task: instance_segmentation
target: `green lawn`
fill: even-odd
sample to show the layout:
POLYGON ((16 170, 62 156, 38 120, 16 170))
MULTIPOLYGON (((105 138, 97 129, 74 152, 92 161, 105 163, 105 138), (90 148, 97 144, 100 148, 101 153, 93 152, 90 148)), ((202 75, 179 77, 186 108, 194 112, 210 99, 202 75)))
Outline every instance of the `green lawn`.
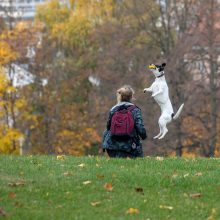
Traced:
POLYGON ((71 157, 57 158, 54 156, 38 156, 28 157, 0 156, 0 219, 17 219, 26 220, 37 219, 41 220, 46 219, 64 220, 75 219, 84 219, 88 220, 95 219, 141 219, 146 220, 175 219, 192 220, 190 219, 207 220, 220 219, 220 159, 202 159, 148 158, 132 160, 122 159, 112 159, 93 157, 71 157))

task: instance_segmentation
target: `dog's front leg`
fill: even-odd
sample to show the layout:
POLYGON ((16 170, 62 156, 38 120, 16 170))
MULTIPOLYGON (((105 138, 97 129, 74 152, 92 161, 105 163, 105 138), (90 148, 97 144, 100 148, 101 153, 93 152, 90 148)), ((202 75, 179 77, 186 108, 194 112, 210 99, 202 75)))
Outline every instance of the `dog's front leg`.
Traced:
POLYGON ((152 94, 152 97, 154 97, 158 95, 159 94, 163 93, 163 87, 162 87, 158 85, 156 87, 155 86, 152 94))
POLYGON ((161 91, 163 90, 160 90, 152 94, 152 97, 154 97, 163 92, 161 91))
POLYGON ((152 86, 148 88, 146 88, 142 91, 144 91, 144 93, 149 92, 153 92, 152 87, 152 86))

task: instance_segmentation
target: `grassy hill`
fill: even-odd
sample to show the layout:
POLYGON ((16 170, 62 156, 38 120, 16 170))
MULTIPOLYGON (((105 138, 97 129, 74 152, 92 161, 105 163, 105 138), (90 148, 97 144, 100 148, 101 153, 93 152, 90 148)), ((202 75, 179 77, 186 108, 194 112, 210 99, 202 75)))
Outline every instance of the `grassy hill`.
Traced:
POLYGON ((65 157, 45 156, 22 157, 8 156, 0 156, 0 219, 20 219, 24 220, 39 219, 58 219, 62 220, 77 219, 143 219, 147 220, 170 219, 196 219, 200 220, 205 219, 211 220, 220 219, 220 159, 202 159, 148 158, 132 160, 122 159, 111 159, 92 157, 65 157))

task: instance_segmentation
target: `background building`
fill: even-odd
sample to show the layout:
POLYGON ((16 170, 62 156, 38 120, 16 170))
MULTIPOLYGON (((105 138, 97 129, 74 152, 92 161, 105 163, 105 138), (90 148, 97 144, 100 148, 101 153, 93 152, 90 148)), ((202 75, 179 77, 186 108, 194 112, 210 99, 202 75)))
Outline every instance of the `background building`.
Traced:
MULTIPOLYGON (((15 18, 19 18, 23 20, 31 20, 34 18, 36 11, 37 6, 50 0, 0 0, 0 16, 6 17, 11 16, 15 18)), ((69 1, 67 0, 60 0, 60 2, 65 3, 68 5, 69 1)))
POLYGON ((26 20, 33 19, 35 15, 36 9, 38 5, 46 2, 48 0, 0 0, 0 12, 1 16, 6 17, 11 16, 15 18, 20 18, 26 20))

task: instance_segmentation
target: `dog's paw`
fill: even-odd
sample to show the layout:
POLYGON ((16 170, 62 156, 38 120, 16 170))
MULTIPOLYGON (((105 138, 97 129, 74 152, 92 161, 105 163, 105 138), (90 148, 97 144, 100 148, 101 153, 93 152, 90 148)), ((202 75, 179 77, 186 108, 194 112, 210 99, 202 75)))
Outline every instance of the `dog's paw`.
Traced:
POLYGON ((158 139, 161 135, 161 131, 159 134, 153 137, 153 139, 158 139))
POLYGON ((159 94, 157 93, 155 93, 151 95, 153 98, 159 94))

